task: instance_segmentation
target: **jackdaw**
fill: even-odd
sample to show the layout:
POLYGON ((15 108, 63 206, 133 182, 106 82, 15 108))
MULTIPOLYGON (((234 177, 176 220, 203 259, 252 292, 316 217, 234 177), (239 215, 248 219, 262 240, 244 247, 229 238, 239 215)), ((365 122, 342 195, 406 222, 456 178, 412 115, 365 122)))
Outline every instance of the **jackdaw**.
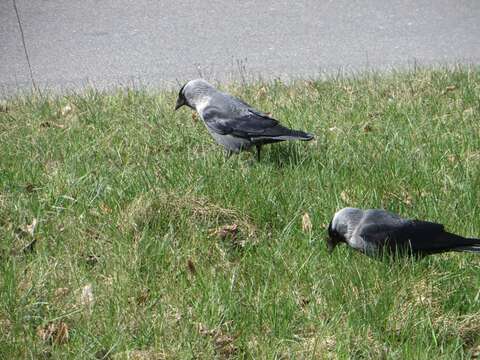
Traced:
POLYGON ((196 79, 188 82, 180 89, 175 108, 176 110, 184 105, 196 110, 202 119, 213 138, 227 150, 228 155, 242 151, 255 146, 257 151, 257 159, 260 160, 261 145, 288 140, 301 140, 308 141, 313 139, 313 135, 301 131, 289 129, 279 124, 279 122, 268 114, 257 110, 240 99, 219 91, 203 79, 196 79))
POLYGON ((474 252, 480 252, 480 239, 462 237, 445 231, 443 225, 426 221, 405 219, 393 213, 377 209, 364 210, 356 208, 343 208, 335 214, 329 225, 327 244, 329 252, 332 252, 337 244, 343 242, 355 249, 369 256, 377 257, 383 254, 424 256, 432 254, 451 251, 474 252))

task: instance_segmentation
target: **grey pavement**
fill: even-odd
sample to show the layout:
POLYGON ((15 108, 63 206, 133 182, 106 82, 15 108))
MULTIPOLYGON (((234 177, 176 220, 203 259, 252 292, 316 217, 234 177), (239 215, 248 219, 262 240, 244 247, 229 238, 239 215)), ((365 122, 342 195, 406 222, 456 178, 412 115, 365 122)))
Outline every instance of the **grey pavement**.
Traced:
MULTIPOLYGON (((155 88, 173 86, 195 77, 202 76, 210 80, 226 81, 241 77, 283 78, 314 77, 338 71, 350 73, 374 69, 382 70, 413 65, 440 65, 460 63, 480 64, 480 0, 382 0, 360 1, 349 0, 327 1, 300 0, 294 1, 262 1, 188 0, 184 1, 68 0, 15 0, 24 34, 34 82, 41 88, 61 89, 80 89, 88 84, 104 90, 116 86, 129 86, 155 88)), ((32 83, 13 0, 0 0, 0 95, 31 89, 32 83)))

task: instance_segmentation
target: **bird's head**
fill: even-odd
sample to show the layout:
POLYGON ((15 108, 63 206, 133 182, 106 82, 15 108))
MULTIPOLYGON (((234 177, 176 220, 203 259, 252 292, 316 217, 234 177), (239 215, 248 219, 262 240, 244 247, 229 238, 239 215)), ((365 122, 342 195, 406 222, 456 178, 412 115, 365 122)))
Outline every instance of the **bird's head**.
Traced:
POLYGON ((183 85, 179 92, 178 96, 174 110, 176 111, 176 110, 185 105, 189 106, 185 96, 184 91, 185 88, 188 83, 187 84, 183 85))
POLYGON ((326 241, 327 245, 328 253, 332 253, 335 248, 340 242, 344 242, 345 240, 338 232, 334 227, 333 223, 333 219, 329 224, 328 229, 328 233, 326 241))
POLYGON ((347 239, 349 228, 349 223, 361 216, 361 210, 354 208, 343 208, 335 213, 334 217, 330 222, 328 227, 327 246, 329 253, 332 253, 336 246, 340 243, 347 243, 347 239))
POLYGON ((215 88, 203 79, 196 79, 190 81, 183 85, 179 92, 174 111, 185 105, 195 110, 197 104, 198 104, 215 89, 215 88))

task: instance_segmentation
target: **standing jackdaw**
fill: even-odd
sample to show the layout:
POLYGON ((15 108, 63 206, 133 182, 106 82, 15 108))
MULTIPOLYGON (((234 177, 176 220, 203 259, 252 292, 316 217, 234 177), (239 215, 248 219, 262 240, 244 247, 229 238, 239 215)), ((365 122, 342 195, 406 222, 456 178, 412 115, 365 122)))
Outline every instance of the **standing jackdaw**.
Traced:
POLYGON ((175 108, 176 110, 184 105, 196 110, 204 122, 209 132, 217 142, 225 147, 229 155, 245 150, 255 146, 257 151, 257 159, 260 160, 260 151, 263 144, 273 143, 288 140, 301 140, 308 141, 313 139, 313 135, 301 131, 289 129, 279 124, 277 120, 265 113, 255 109, 240 99, 219 91, 203 79, 196 79, 188 82, 180 89, 175 108))
POLYGON ((376 257, 385 254, 422 256, 451 251, 474 252, 480 252, 480 239, 468 238, 446 232, 443 225, 427 221, 404 219, 397 215, 383 210, 374 209, 366 210, 355 208, 343 208, 335 214, 329 225, 327 244, 329 252, 332 252, 337 244, 343 242, 355 249, 369 256, 376 257))

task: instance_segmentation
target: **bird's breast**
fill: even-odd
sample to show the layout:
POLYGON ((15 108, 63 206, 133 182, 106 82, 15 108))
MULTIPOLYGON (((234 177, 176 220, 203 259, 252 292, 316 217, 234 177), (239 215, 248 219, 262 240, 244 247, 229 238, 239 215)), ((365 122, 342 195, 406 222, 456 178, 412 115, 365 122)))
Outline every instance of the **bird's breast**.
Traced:
POLYGON ((212 131, 210 131, 211 134, 216 141, 227 149, 236 152, 250 148, 252 144, 249 140, 233 136, 228 134, 226 135, 219 134, 212 131))

